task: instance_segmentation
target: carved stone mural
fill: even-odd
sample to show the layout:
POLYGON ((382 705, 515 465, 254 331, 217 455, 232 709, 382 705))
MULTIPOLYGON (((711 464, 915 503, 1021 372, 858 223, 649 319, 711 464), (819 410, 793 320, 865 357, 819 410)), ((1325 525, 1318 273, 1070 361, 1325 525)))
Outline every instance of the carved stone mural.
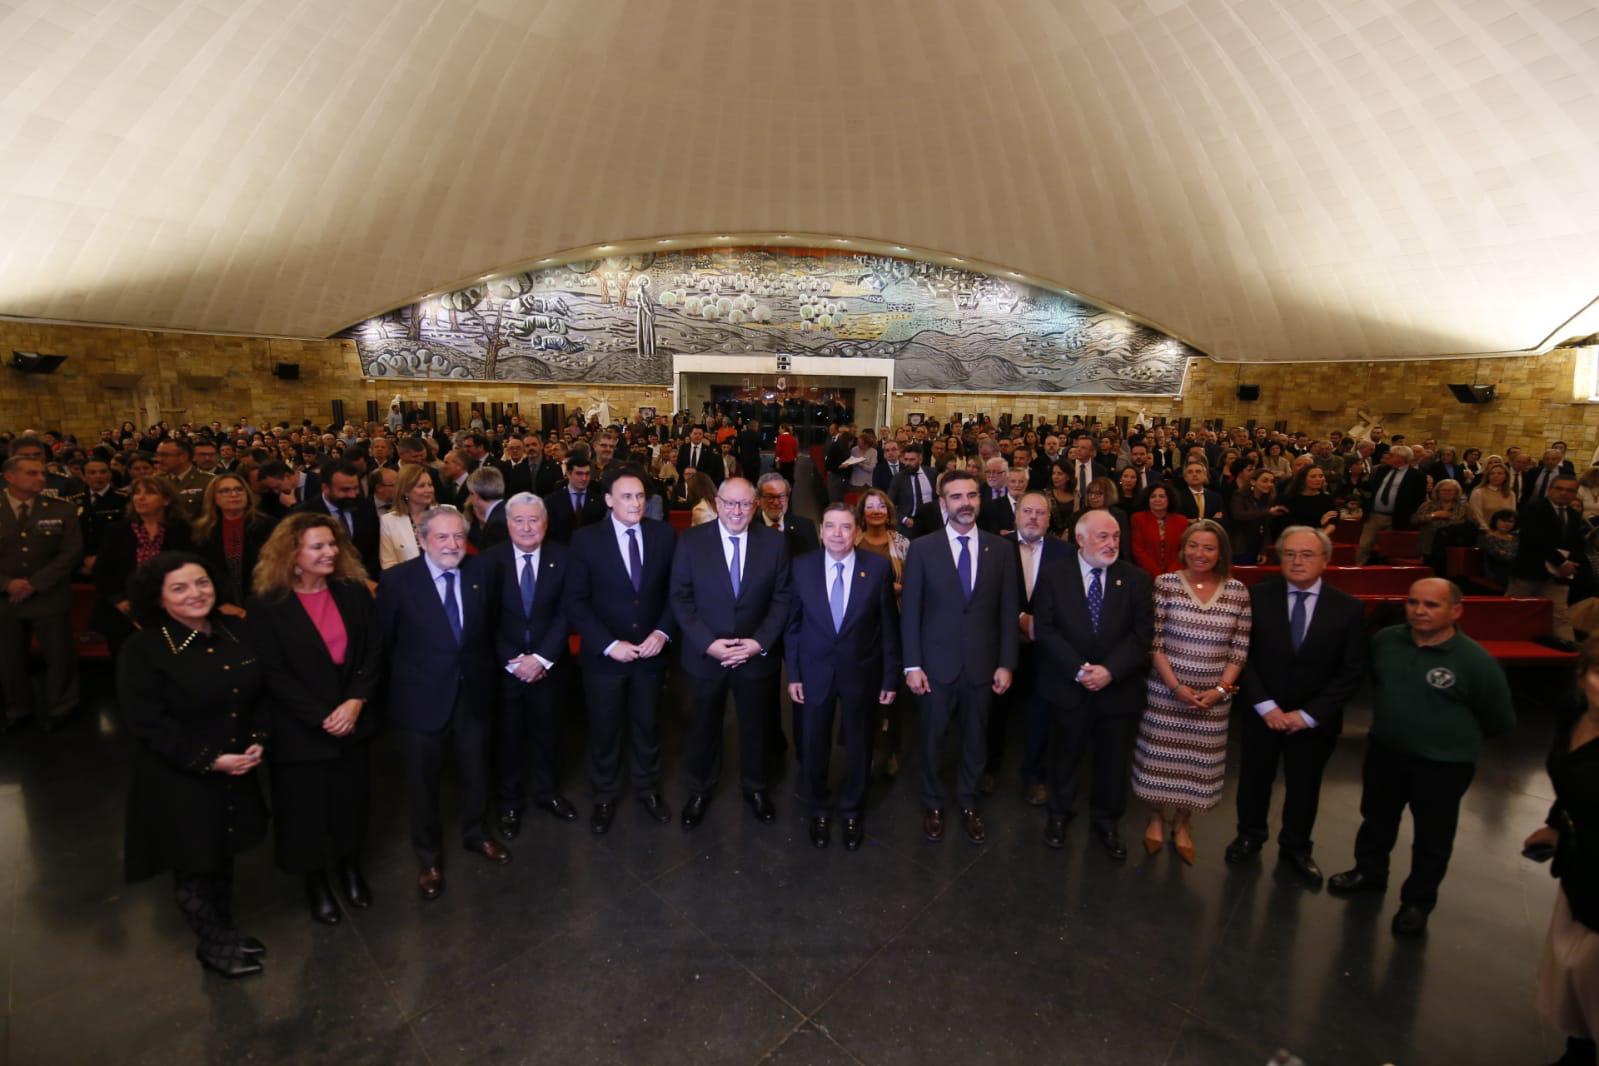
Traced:
POLYGON ((1180 393, 1187 359, 1200 354, 1166 334, 1061 293, 929 261, 831 249, 750 248, 702 249, 574 262, 496 278, 362 322, 340 335, 356 341, 364 370, 369 376, 670 385, 673 354, 760 353, 896 360, 895 389, 1170 395, 1180 393))

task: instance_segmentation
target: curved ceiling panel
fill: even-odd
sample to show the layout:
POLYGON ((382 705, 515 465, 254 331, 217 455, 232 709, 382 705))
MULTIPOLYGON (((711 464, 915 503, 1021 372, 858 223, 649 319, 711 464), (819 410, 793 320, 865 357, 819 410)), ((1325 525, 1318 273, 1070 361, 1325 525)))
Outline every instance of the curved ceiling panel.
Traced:
POLYGON ((769 4, 595 0, 145 0, 20 0, 0 10, 0 225, 0 313, 165 327, 324 336, 381 309, 509 263, 630 235, 800 230, 861 235, 988 260, 1139 314, 1223 359, 1377 358, 1535 348, 1599 293, 1599 136, 1599 14, 1587 0, 1312 0, 1291 4, 1127 0, 769 4))

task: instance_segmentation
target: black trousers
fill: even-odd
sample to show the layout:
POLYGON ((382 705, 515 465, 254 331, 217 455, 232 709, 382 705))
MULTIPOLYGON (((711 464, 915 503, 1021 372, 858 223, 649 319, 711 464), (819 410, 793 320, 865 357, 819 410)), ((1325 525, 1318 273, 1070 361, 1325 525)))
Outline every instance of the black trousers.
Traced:
POLYGON ((1132 742, 1136 727, 1136 716, 1093 714, 1079 709, 1068 711, 1054 707, 1054 753, 1048 809, 1053 817, 1071 817, 1076 799, 1079 769, 1086 754, 1091 757, 1090 815, 1093 826, 1102 831, 1114 829, 1125 811, 1132 742))
POLYGON ((582 671, 588 710, 590 779, 594 803, 614 802, 621 789, 624 741, 633 789, 638 793, 658 790, 661 772, 658 720, 663 674, 634 669, 622 674, 600 672, 591 668, 582 671))
POLYGON ((1015 683, 1005 694, 995 697, 988 730, 986 773, 997 775, 1001 771, 1011 718, 1020 717, 1023 728, 1023 744, 1021 778, 1026 785, 1044 782, 1047 774, 1046 766, 1053 712, 1051 707, 1037 692, 1037 665, 1034 645, 1022 643, 1015 683))
POLYGON ((845 772, 836 803, 837 815, 843 818, 859 817, 864 804, 871 751, 871 729, 875 720, 876 694, 875 690, 869 693, 857 691, 817 693, 814 699, 809 691, 806 702, 793 704, 801 756, 802 780, 801 791, 812 817, 826 817, 833 813, 829 784, 835 720, 838 724, 838 736, 845 750, 845 772))
POLYGON ((1373 739, 1369 741, 1363 769, 1362 822, 1355 841, 1356 870, 1381 882, 1388 876, 1390 854, 1397 839, 1404 808, 1409 806, 1413 821, 1412 868, 1401 890, 1401 902, 1432 909, 1452 853, 1461 801, 1474 776, 1474 764, 1439 762, 1400 751, 1373 739))
POLYGON ((287 873, 305 874, 327 869, 336 861, 356 857, 363 842, 368 822, 370 797, 370 742, 365 741, 342 748, 337 758, 324 761, 287 763, 271 762, 268 767, 272 793, 277 865, 287 873))
POLYGON ((470 848, 488 839, 485 817, 488 804, 487 737, 486 716, 481 716, 459 698, 448 722, 440 731, 429 733, 396 729, 403 757, 413 848, 422 867, 441 865, 442 827, 439 796, 445 758, 453 750, 460 786, 460 825, 463 844, 470 848))
POLYGON ((63 717, 73 711, 78 703, 78 665, 69 611, 22 619, 6 605, 0 603, 0 684, 3 688, 6 717, 12 721, 25 719, 35 714, 34 695, 28 669, 30 633, 38 639, 45 662, 46 672, 45 706, 39 710, 39 716, 63 717))
POLYGON ((929 692, 919 698, 920 715, 918 741, 920 760, 920 785, 924 807, 930 810, 946 806, 946 794, 939 777, 944 739, 952 724, 957 728, 959 740, 956 799, 963 810, 976 809, 978 803, 977 784, 987 753, 987 728, 993 697, 991 677, 974 683, 963 678, 951 684, 931 683, 929 692))
POLYGON ((1308 856, 1312 850, 1312 833, 1319 806, 1319 797, 1324 769, 1336 747, 1337 737, 1320 727, 1291 733, 1272 731, 1251 707, 1241 710, 1241 761, 1237 794, 1237 831, 1240 838, 1257 841, 1267 840, 1270 801, 1279 763, 1282 767, 1285 791, 1278 845, 1284 853, 1308 856))
POLYGON ((542 803, 556 798, 559 792, 560 716, 567 679, 565 669, 559 664, 539 680, 529 684, 509 675, 503 677, 497 716, 496 775, 495 806, 499 812, 523 812, 528 802, 526 776, 530 778, 533 800, 542 803))
POLYGON ((740 787, 745 794, 767 789, 768 732, 776 691, 770 676, 741 677, 738 672, 743 667, 727 670, 724 676, 709 677, 687 676, 687 731, 684 759, 690 795, 708 795, 713 792, 721 771, 724 714, 728 695, 732 697, 738 724, 740 787))

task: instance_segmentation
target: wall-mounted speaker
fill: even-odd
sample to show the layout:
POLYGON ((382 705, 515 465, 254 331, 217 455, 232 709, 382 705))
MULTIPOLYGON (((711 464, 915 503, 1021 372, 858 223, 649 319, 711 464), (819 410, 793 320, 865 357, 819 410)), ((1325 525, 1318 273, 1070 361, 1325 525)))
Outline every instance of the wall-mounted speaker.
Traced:
POLYGON ((379 422, 379 410, 378 401, 374 399, 368 399, 366 402, 366 422, 379 422))
POLYGON ((13 350, 10 365, 13 369, 26 373, 46 374, 53 373, 65 360, 66 356, 25 351, 13 350))
POLYGON ((1257 384, 1240 384, 1237 388, 1237 397, 1240 401, 1247 402, 1259 401, 1261 391, 1261 387, 1257 384))
POLYGON ((541 403, 540 408, 540 420, 541 432, 545 434, 558 434, 562 430, 565 419, 565 405, 561 403, 541 403))
POLYGON ((1450 384, 1449 387, 1456 400, 1464 404, 1485 404, 1493 401, 1496 394, 1496 384, 1450 384))
POLYGON ((300 375, 300 368, 298 363, 279 362, 274 365, 273 375, 282 380, 298 380, 300 375))
POLYGON ((336 399, 331 401, 332 421, 333 425, 337 427, 342 427, 345 421, 345 403, 341 400, 336 399))

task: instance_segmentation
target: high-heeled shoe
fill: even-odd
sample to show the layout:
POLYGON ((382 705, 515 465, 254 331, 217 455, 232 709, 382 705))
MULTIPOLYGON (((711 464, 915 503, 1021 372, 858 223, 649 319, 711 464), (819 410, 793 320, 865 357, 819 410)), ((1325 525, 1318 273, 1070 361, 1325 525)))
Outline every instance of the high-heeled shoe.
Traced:
POLYGON ((305 891, 310 915, 313 921, 323 924, 334 925, 339 924, 343 916, 328 883, 326 875, 322 870, 305 876, 305 891))
POLYGON ((1174 836, 1173 843, 1174 849, 1186 864, 1190 866, 1194 865, 1197 854, 1196 849, 1191 840, 1188 844, 1180 843, 1174 836))
POLYGON ((1158 854, 1165 846, 1166 840, 1163 830, 1153 834, 1147 828, 1142 840, 1147 854, 1152 855, 1158 854))

